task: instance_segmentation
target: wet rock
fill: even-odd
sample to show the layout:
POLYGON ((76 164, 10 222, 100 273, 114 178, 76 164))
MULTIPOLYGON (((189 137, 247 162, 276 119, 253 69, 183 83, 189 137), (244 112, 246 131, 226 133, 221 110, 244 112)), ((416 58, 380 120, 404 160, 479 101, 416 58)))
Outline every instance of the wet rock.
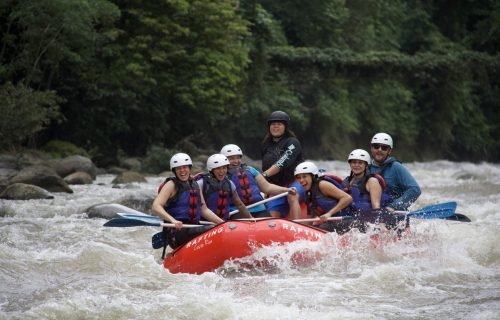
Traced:
POLYGON ((56 159, 48 161, 48 165, 56 171, 59 176, 64 177, 75 172, 81 171, 88 173, 94 180, 96 177, 97 168, 94 164, 90 158, 78 155, 70 156, 63 159, 56 159))
POLYGON ((141 160, 137 158, 125 158, 120 161, 120 166, 130 171, 134 171, 141 172, 142 167, 141 164, 141 160))
POLYGON ((17 200, 44 199, 54 199, 54 196, 46 190, 37 186, 28 184, 20 183, 15 183, 8 186, 0 195, 0 199, 17 200))
POLYGON ((113 166, 107 169, 107 173, 118 175, 119 174, 123 174, 121 173, 125 172, 129 170, 119 167, 113 166))
POLYGON ((110 219, 118 217, 117 212, 129 213, 141 213, 138 211, 123 205, 115 203, 101 203, 90 207, 85 210, 89 218, 99 218, 110 219))
POLYGON ((143 175, 137 172, 133 171, 125 171, 113 179, 112 184, 125 184, 137 182, 139 183, 143 183, 147 182, 147 181, 143 175))
POLYGON ((60 192, 73 193, 73 191, 68 185, 54 170, 49 167, 40 165, 35 165, 23 169, 16 175, 9 180, 9 184, 20 183, 35 185, 45 189, 51 192, 60 192))
POLYGON ((84 184, 91 184, 93 183, 93 179, 87 172, 77 171, 65 177, 64 180, 67 184, 71 185, 84 184))
POLYGON ((127 196, 117 200, 116 202, 123 205, 145 213, 147 213, 150 211, 154 198, 152 195, 147 195, 142 193, 138 193, 136 194, 127 196))

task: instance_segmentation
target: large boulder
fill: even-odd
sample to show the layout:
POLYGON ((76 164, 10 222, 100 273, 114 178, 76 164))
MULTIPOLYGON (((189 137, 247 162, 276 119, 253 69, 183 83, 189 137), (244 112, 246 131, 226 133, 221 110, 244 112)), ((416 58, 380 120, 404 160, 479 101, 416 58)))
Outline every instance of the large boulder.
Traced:
POLYGON ((112 184, 116 185, 117 184, 125 184, 137 182, 139 183, 143 183, 147 182, 147 181, 143 175, 137 172, 133 171, 126 171, 120 174, 119 174, 113 179, 112 184))
POLYGON ((129 195, 125 196, 115 201, 116 202, 130 208, 141 211, 142 212, 149 212, 152 206, 154 199, 153 195, 139 192, 140 193, 136 193, 129 195))
POLYGON ((20 183, 35 185, 45 189, 51 192, 60 192, 73 193, 73 191, 68 185, 54 170, 49 167, 41 165, 35 165, 23 169, 16 175, 9 180, 9 184, 20 183))
POLYGON ((91 184, 93 183, 93 179, 87 172, 77 171, 65 177, 64 176, 64 181, 70 185, 83 184, 91 184))
POLYGON ((10 185, 4 190, 0 194, 0 199, 17 200, 44 199, 52 199, 55 197, 46 190, 37 186, 21 183, 15 183, 10 185))
POLYGON ((92 160, 86 157, 78 155, 74 155, 61 159, 55 159, 48 161, 48 165, 56 171, 59 176, 65 177, 72 173, 79 171, 88 173, 94 180, 96 177, 97 169, 95 165, 92 160))
POLYGON ((89 218, 99 218, 110 219, 118 217, 117 212, 136 214, 141 212, 120 204, 114 203, 100 203, 102 204, 97 204, 90 207, 85 210, 89 218))

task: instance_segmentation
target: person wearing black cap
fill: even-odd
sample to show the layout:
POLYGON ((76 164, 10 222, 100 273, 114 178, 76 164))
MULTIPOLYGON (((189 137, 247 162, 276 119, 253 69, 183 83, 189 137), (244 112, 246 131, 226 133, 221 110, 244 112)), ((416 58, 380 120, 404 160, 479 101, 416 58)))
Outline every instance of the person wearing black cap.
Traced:
POLYGON ((304 161, 302 153, 302 148, 299 141, 290 129, 290 119, 287 113, 279 111, 272 112, 267 121, 267 133, 262 143, 261 153, 262 157, 262 164, 263 176, 271 183, 281 186, 286 187, 294 181, 294 170, 297 165, 304 161))

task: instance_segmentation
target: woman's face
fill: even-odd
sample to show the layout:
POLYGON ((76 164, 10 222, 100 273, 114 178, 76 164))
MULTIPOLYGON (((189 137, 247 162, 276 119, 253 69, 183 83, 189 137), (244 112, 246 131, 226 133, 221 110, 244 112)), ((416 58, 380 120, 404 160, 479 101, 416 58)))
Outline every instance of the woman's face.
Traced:
POLYGON ((175 174, 178 179, 183 182, 188 181, 190 174, 191 170, 191 166, 187 165, 183 165, 185 166, 182 166, 175 168, 175 174))
POLYGON ((275 121, 276 122, 271 122, 270 127, 269 126, 270 133, 273 138, 278 138, 284 135, 285 131, 285 125, 283 122, 275 121))
POLYGON ((367 167, 367 163, 365 161, 361 160, 357 160, 353 159, 354 160, 350 160, 349 163, 351 170, 354 174, 355 175, 361 175, 365 173, 367 167))
POLYGON ((298 174, 296 175, 296 179, 302 186, 305 190, 305 191, 309 191, 311 189, 312 185, 312 175, 308 173, 301 173, 303 174, 298 174))
POLYGON ((234 156, 229 156, 227 157, 229 161, 231 169, 232 168, 238 168, 240 167, 242 162, 241 158, 243 158, 239 155, 232 155, 234 156))
POLYGON ((212 168, 212 173, 216 180, 221 181, 225 178, 226 175, 228 170, 228 165, 220 167, 213 169, 212 168))

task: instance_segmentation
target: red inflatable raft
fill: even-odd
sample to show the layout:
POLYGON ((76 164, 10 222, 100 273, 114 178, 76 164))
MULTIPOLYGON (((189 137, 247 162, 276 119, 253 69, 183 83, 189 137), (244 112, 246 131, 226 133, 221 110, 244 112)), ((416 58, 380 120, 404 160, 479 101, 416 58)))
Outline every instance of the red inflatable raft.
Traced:
POLYGON ((269 218, 261 220, 236 220, 223 223, 200 235, 168 254, 164 261, 164 267, 173 273, 184 273, 199 274, 216 270, 228 260, 247 257, 255 252, 259 248, 273 244, 284 244, 299 240, 317 241, 327 232, 323 230, 291 221, 282 219, 269 218))

